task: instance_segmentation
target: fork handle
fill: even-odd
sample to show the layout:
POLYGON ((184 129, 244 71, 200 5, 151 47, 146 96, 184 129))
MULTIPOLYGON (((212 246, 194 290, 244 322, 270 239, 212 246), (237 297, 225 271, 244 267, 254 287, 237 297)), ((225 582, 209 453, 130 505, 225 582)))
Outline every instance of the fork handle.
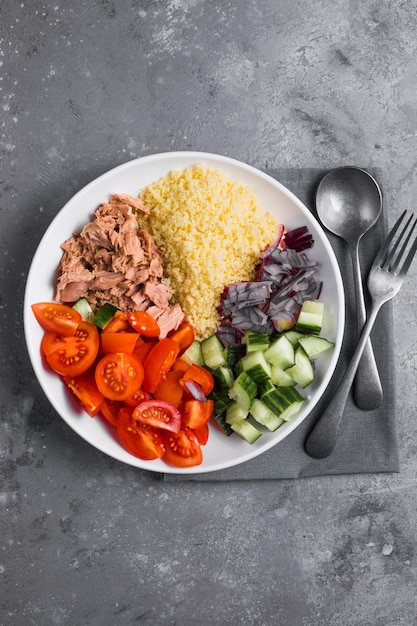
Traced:
MULTIPOLYGON (((383 398, 383 391, 375 358, 370 338, 368 338, 364 348, 363 353, 358 366, 354 384, 354 397, 355 403, 361 410, 372 410, 381 405, 383 398)), ((366 311, 359 257, 359 240, 351 250, 356 301, 356 309, 358 329, 358 338, 366 322, 366 311)))
POLYGON ((335 446, 339 431, 340 425, 346 402, 358 368, 364 350, 381 305, 372 304, 367 321, 364 327, 355 351, 347 368, 329 404, 320 417, 318 422, 306 441, 305 449, 308 454, 315 458, 324 458, 330 455, 335 446))

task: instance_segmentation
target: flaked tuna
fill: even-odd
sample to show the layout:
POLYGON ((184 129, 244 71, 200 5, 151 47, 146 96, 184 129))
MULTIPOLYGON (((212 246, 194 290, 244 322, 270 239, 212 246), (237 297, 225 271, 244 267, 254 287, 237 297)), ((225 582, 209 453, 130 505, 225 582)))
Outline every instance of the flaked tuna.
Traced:
POLYGON ((146 310, 156 318, 160 324, 162 337, 179 325, 185 316, 179 304, 171 305, 172 290, 164 276, 162 255, 149 233, 138 227, 135 211, 148 215, 150 210, 141 200, 125 194, 113 194, 107 203, 103 203, 96 211, 92 220, 61 245, 63 253, 59 267, 55 297, 57 301, 72 304, 81 297, 86 297, 94 310, 106 302, 113 304, 123 311, 146 310))

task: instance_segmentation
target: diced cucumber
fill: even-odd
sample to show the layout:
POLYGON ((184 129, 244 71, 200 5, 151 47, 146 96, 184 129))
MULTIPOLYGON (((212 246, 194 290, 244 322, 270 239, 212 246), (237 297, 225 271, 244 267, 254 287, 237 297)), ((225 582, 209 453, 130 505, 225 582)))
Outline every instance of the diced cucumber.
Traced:
POLYGON ((246 372, 242 371, 234 381, 232 388, 229 391, 229 397, 236 402, 249 411, 251 405, 257 394, 257 385, 246 372))
POLYGON ((307 300, 303 302, 294 330, 317 335, 320 334, 323 322, 324 308, 324 303, 319 301, 311 301, 307 300))
POLYGON ((304 349, 309 359, 313 359, 323 352, 333 347, 334 347, 334 343, 330 341, 323 337, 311 336, 302 336, 298 341, 299 345, 304 349))
POLYGON ((314 369, 308 356, 301 345, 298 345, 295 351, 295 364, 286 370, 286 373, 292 377, 295 382, 303 388, 307 387, 314 379, 314 369))
POLYGON ((261 432, 246 419, 234 423, 230 426, 233 431, 250 444, 252 444, 261 436, 261 432))
POLYGON ((225 366, 233 370, 235 366, 246 353, 246 346, 242 344, 237 345, 230 345, 225 347, 223 352, 225 360, 225 366))
POLYGON ((295 387, 274 387, 273 389, 263 394, 260 399, 276 414, 283 419, 287 421, 293 417, 300 409, 306 400, 300 394, 295 387))
POLYGON ((194 363, 198 365, 203 366, 204 364, 204 360, 201 345, 201 341, 195 340, 181 356, 181 358, 191 365, 194 363))
POLYGON ((229 389, 224 389, 222 390, 214 390, 210 393, 209 398, 214 401, 213 414, 215 415, 219 415, 226 412, 226 410, 233 400, 229 396, 229 389))
POLYGON ((266 404, 259 399, 255 399, 252 404, 250 409, 250 413, 255 420, 260 424, 264 426, 272 432, 278 429, 278 428, 284 421, 281 417, 272 412, 266 404))
POLYGON ((221 366, 214 371, 213 374, 215 385, 217 389, 223 389, 227 388, 228 389, 232 387, 234 379, 232 370, 229 367, 221 366))
POLYGON ((201 346, 203 356, 205 364, 210 368, 214 370, 221 366, 225 365, 224 349, 222 344, 219 339, 216 335, 213 335, 202 341, 201 346))
POLYGON ((105 303, 98 309, 95 316, 93 320, 94 324, 98 326, 99 328, 104 329, 106 325, 110 322, 114 315, 119 309, 116 307, 109 303, 105 303))
POLYGON ((233 434, 233 430, 232 430, 230 425, 226 422, 226 413, 224 412, 220 414, 213 414, 214 419, 218 425, 227 436, 229 436, 233 434))
POLYGON ((294 354, 294 347, 290 340, 285 335, 281 335, 278 339, 274 340, 270 347, 264 353, 265 358, 271 365, 275 365, 284 370, 293 365, 295 361, 294 354))
POLYGON ((227 408, 225 420, 227 424, 231 425, 236 422, 240 421, 247 418, 249 411, 236 402, 232 402, 232 404, 227 408))
POLYGON ((91 322, 94 318, 94 314, 92 309, 88 301, 85 297, 81 297, 72 307, 73 309, 80 313, 83 320, 91 322))
POLYGON ((246 352, 249 353, 255 351, 263 351, 268 349, 269 345, 269 335, 266 333, 259 333, 252 331, 246 331, 245 336, 242 342, 246 344, 246 352))
POLYGON ((255 382, 257 384, 261 383, 271 378, 271 368, 269 364, 266 360, 263 351, 251 352, 244 357, 243 357, 241 361, 243 369, 255 382))
POLYGON ((285 332, 285 336, 290 340, 293 345, 296 345, 299 339, 300 338, 304 336, 304 334, 298 331, 294 330, 290 330, 285 332))
POLYGON ((281 386, 294 386, 295 382, 293 378, 285 371, 279 367, 274 364, 271 368, 271 381, 274 385, 281 386))

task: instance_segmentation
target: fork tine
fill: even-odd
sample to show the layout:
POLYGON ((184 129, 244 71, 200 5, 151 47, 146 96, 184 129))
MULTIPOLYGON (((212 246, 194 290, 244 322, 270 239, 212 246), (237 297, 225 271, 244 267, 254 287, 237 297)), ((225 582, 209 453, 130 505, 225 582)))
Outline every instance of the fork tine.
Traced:
POLYGON ((397 249, 411 222, 413 217, 413 213, 406 223, 402 231, 392 249, 389 253, 386 259, 386 265, 388 265, 389 270, 395 272, 397 269, 402 258, 405 253, 407 246, 412 234, 416 224, 416 220, 403 243, 401 248, 394 261, 393 260, 397 249))
POLYGON ((380 249, 380 250, 375 259, 374 264, 381 266, 385 261, 389 248, 389 246, 395 235, 403 219, 406 214, 406 209, 400 216, 397 221, 394 225, 391 230, 387 235, 380 249))
MULTIPOLYGON (((408 270, 417 250, 417 237, 416 237, 404 262, 399 272, 401 276, 405 276, 408 270)), ((416 219, 412 231, 416 225, 417 221, 416 219)))

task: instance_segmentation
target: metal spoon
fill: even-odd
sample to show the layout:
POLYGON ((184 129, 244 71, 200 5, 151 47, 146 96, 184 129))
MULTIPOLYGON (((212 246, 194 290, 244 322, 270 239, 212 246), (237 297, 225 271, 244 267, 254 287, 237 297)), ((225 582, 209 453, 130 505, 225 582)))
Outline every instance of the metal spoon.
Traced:
MULTIPOLYGON (((316 197, 316 204, 318 215, 324 226, 333 233, 346 241, 352 257, 358 329, 358 337, 366 323, 366 312, 359 256, 359 243, 362 237, 376 222, 380 216, 382 205, 382 196, 379 186, 372 176, 362 169, 355 167, 341 167, 333 170, 324 177, 318 187, 316 197)), ((383 393, 375 358, 370 340, 368 340, 359 365, 355 379, 354 394, 355 403, 360 409, 369 410, 377 408, 382 403, 383 393)))

